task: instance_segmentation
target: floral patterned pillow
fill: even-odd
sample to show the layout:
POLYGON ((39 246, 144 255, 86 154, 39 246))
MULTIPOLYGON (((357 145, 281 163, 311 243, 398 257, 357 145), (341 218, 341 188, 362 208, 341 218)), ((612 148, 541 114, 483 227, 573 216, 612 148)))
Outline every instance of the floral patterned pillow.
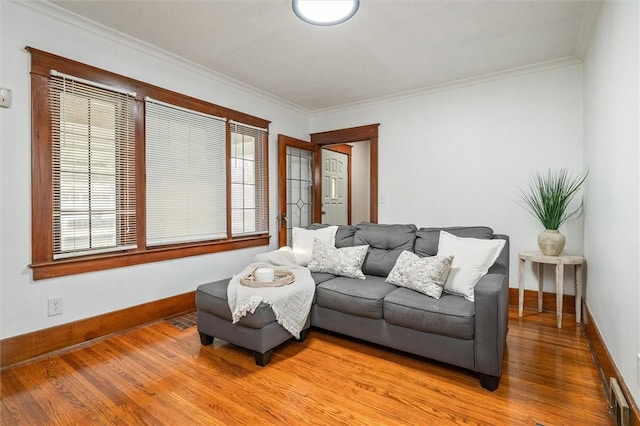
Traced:
POLYGON ((420 292, 436 299, 440 299, 453 260, 453 256, 437 256, 421 258, 414 253, 407 251, 403 251, 398 258, 393 268, 387 277, 386 282, 411 289, 420 292))
POLYGON ((313 272, 322 272, 351 278, 366 279, 361 268, 367 253, 369 246, 365 245, 350 247, 344 247, 340 249, 323 244, 319 239, 315 239, 314 242, 311 260, 308 265, 309 270, 313 272))

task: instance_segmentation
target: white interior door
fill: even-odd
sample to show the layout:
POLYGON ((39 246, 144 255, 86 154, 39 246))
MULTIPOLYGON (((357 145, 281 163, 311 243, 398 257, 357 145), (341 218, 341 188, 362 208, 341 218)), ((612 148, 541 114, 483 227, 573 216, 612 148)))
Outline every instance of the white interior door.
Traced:
POLYGON ((348 155, 341 153, 323 149, 322 154, 322 222, 333 225, 348 224, 348 155))

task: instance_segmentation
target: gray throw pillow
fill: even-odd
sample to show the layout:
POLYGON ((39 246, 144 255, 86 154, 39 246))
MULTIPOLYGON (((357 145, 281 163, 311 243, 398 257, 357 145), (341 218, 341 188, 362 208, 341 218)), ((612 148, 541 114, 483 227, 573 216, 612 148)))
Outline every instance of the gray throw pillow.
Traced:
POLYGON ((437 256, 421 258, 412 252, 407 251, 403 251, 398 258, 393 268, 387 277, 386 282, 414 290, 436 299, 440 299, 453 260, 453 256, 437 256))
POLYGON ((322 272, 351 278, 366 279, 362 271, 362 265, 368 250, 369 246, 365 245, 352 247, 345 247, 340 249, 323 244, 319 239, 315 239, 314 242, 311 260, 308 265, 309 270, 313 272, 322 272))

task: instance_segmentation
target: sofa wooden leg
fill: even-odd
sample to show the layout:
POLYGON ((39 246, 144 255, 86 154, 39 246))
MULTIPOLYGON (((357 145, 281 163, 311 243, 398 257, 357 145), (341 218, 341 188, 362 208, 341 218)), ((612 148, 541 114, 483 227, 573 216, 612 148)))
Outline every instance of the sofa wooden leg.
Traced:
POLYGON ((479 377, 481 386, 486 389, 490 391, 494 391, 498 388, 500 379, 500 376, 493 376, 481 373, 479 373, 479 377))
POLYGON ((297 339, 295 339, 296 342, 301 343, 305 341, 308 336, 309 332, 310 329, 308 328, 300 332, 300 337, 297 339))
POLYGON ((263 367, 267 365, 270 361, 273 351, 274 350, 270 350, 264 353, 255 352, 255 361, 256 365, 263 367))
POLYGON ((205 346, 213 344, 214 338, 213 336, 210 336, 202 332, 199 332, 199 333, 201 344, 205 346))

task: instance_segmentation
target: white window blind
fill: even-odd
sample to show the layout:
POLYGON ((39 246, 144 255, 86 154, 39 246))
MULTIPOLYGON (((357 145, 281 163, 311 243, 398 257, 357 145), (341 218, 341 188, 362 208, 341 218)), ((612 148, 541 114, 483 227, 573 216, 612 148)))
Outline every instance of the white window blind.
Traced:
POLYGON ((50 77, 49 106, 52 119, 53 213, 53 255, 54 259, 136 248, 135 135, 135 95, 110 90, 96 84, 69 76, 56 74, 50 77))
POLYGON ((231 141, 231 176, 232 232, 234 236, 264 233, 268 232, 268 191, 267 130, 230 121, 231 141))
POLYGON ((147 98, 145 104, 146 144, 146 225, 147 245, 151 246, 185 242, 196 242, 227 237, 226 140, 226 124, 224 119, 181 108, 147 98))

